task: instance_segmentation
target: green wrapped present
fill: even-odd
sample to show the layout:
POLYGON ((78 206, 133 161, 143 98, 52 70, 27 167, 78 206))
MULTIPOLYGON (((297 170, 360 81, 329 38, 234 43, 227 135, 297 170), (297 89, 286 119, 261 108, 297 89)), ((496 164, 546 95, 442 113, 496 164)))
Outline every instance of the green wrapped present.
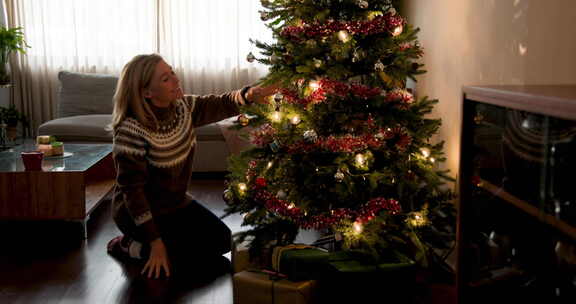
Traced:
POLYGON ((272 268, 276 271, 286 275, 291 281, 301 281, 320 278, 328 273, 329 269, 328 261, 329 253, 322 249, 308 245, 296 244, 291 244, 293 245, 275 247, 272 256, 272 268))
POLYGON ((324 296, 326 303, 373 303, 373 299, 381 299, 385 294, 385 299, 381 303, 417 303, 412 299, 419 290, 416 281, 416 274, 417 268, 415 262, 408 258, 399 254, 390 254, 385 263, 372 263, 365 256, 349 251, 340 251, 330 253, 328 264, 331 269, 330 275, 321 281, 320 291, 324 296))
POLYGON ((360 259, 351 252, 343 251, 338 251, 330 254, 328 263, 332 268, 338 272, 345 273, 357 273, 380 272, 391 272, 408 270, 414 268, 415 262, 403 255, 398 253, 386 263, 381 263, 377 264, 373 263, 369 263, 360 259))

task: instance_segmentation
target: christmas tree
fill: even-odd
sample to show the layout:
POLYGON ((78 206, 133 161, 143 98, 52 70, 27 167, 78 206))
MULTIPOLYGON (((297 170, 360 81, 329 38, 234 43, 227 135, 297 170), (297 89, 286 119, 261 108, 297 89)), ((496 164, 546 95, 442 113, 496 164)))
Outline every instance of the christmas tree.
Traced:
POLYGON ((250 52, 247 59, 269 65, 269 73, 261 81, 261 85, 275 85, 280 88, 267 105, 257 104, 244 106, 235 127, 246 130, 253 146, 231 160, 228 188, 223 195, 228 204, 227 214, 241 213, 253 236, 252 249, 272 243, 279 245, 292 243, 299 229, 313 229, 336 236, 340 243, 339 250, 356 253, 370 261, 380 263, 402 255, 425 266, 429 263, 434 249, 446 247, 454 232, 450 230, 453 217, 452 194, 444 185, 450 178, 437 164, 443 161, 442 143, 429 142, 440 126, 440 119, 425 118, 437 101, 425 97, 416 99, 406 87, 406 81, 425 72, 417 61, 424 53, 417 40, 417 32, 394 8, 394 0, 262 0, 261 18, 274 33, 275 43, 253 42, 260 50, 260 58, 250 52))

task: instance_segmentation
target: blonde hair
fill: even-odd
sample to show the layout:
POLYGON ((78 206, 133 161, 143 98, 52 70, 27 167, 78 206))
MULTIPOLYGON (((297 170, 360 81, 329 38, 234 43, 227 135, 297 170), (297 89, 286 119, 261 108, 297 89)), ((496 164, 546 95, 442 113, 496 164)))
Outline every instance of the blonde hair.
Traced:
POLYGON ((149 104, 145 100, 143 92, 150 84, 152 78, 157 64, 164 59, 159 54, 145 54, 136 56, 124 66, 118 81, 117 87, 113 99, 114 105, 111 124, 109 129, 115 130, 122 121, 127 117, 132 117, 146 127, 155 129, 157 125, 157 120, 149 104))

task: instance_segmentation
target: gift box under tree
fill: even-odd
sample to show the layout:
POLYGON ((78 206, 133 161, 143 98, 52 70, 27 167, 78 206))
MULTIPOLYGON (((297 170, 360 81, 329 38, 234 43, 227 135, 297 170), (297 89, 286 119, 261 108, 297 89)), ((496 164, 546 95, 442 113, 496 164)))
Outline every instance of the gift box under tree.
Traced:
POLYGON ((318 303, 317 285, 317 281, 312 280, 295 282, 261 272, 243 271, 233 275, 234 304, 309 304, 318 303))

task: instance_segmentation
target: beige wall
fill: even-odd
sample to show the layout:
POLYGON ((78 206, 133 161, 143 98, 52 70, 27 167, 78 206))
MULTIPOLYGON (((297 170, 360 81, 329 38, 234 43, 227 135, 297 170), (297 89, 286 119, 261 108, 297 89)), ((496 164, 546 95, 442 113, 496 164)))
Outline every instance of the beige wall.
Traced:
POLYGON ((433 115, 442 118, 443 125, 436 140, 446 140, 445 152, 448 159, 445 165, 456 176, 459 163, 459 145, 462 86, 485 84, 576 84, 576 0, 406 0, 403 13, 410 23, 421 29, 419 39, 425 51, 423 62, 428 73, 418 77, 416 91, 419 96, 426 95, 440 100, 433 115))

